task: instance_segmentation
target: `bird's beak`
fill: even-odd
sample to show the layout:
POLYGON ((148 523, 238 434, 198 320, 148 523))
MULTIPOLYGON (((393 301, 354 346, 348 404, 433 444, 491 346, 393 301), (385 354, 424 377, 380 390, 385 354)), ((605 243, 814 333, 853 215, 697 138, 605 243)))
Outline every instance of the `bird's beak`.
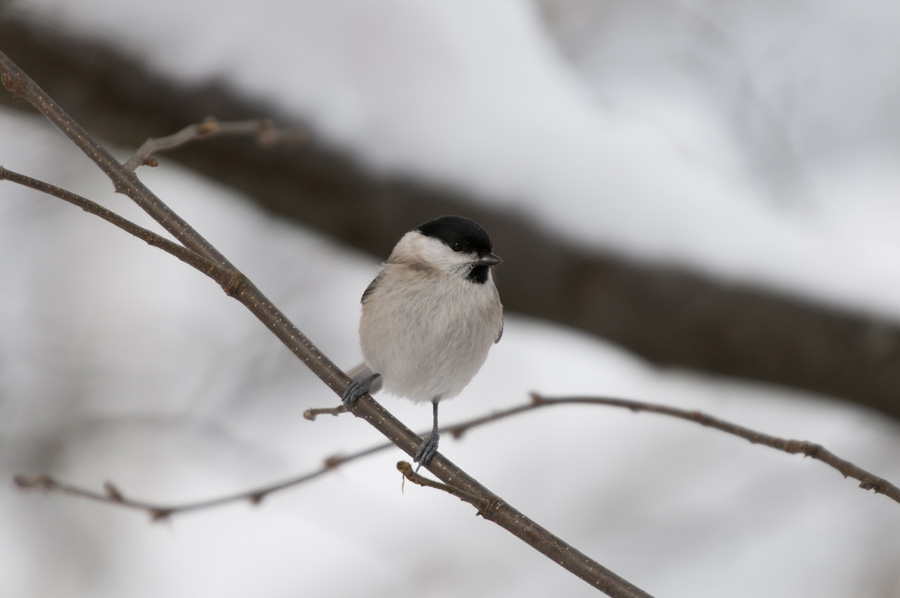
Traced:
POLYGON ((493 253, 487 253, 479 258, 479 260, 475 262, 476 266, 488 266, 488 267, 500 264, 503 261, 500 257, 493 253))

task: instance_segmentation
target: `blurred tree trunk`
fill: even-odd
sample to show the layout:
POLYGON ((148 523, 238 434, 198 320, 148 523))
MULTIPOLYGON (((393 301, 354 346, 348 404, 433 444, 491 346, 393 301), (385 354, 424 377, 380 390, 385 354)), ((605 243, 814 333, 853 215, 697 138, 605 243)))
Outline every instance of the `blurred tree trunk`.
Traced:
MULTIPOLYGON (((346 151, 331 146, 312 134, 301 149, 262 149, 248 142, 218 140, 181 148, 170 156, 201 174, 239 190, 269 210, 383 258, 400 235, 413 225, 444 213, 462 213, 479 221, 490 231, 498 252, 506 259, 498 274, 503 300, 508 310, 573 326, 608 339, 660 365, 682 367, 814 391, 846 399, 900 418, 900 330, 897 325, 756 289, 721 283, 684 270, 638 263, 622 257, 578 247, 543 230, 522 215, 493 209, 460 191, 401 176, 384 176, 366 170, 346 151)), ((281 124, 297 124, 273 108, 214 81, 189 86, 149 70, 138 56, 35 23, 0 18, 1 47, 83 125, 112 144, 134 148, 149 137, 165 135, 212 115, 221 120, 268 117, 281 124)), ((7 107, 28 108, 3 92, 0 102, 7 107)))

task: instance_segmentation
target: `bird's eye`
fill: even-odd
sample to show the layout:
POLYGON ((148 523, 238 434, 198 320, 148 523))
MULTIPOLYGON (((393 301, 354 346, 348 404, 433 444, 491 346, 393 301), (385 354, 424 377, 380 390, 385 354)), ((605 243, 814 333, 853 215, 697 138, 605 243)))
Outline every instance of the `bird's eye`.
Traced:
POLYGON ((454 241, 450 246, 453 251, 458 252, 462 251, 463 249, 463 243, 459 241, 454 241))

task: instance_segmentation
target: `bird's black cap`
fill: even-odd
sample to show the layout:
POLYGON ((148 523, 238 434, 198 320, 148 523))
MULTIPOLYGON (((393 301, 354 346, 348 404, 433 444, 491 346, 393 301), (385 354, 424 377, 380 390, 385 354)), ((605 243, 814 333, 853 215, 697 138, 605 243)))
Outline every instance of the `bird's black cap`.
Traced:
POLYGON ((435 238, 441 241, 456 252, 472 253, 481 256, 491 253, 492 245, 489 237, 482 227, 472 220, 458 216, 443 216, 420 225, 417 229, 423 235, 435 238))

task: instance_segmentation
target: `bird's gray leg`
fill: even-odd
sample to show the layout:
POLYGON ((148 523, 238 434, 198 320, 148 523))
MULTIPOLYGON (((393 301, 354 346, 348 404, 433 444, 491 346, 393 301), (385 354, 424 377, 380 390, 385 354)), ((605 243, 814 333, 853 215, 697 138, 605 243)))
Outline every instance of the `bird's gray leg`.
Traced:
POLYGON ((433 428, 429 435, 424 439, 417 452, 414 459, 418 464, 416 471, 423 465, 427 465, 438 451, 439 440, 438 421, 438 400, 433 400, 433 428))
POLYGON ((342 396, 342 401, 345 407, 350 408, 361 395, 368 394, 374 380, 380 376, 380 374, 374 373, 359 380, 353 381, 348 387, 342 396))

